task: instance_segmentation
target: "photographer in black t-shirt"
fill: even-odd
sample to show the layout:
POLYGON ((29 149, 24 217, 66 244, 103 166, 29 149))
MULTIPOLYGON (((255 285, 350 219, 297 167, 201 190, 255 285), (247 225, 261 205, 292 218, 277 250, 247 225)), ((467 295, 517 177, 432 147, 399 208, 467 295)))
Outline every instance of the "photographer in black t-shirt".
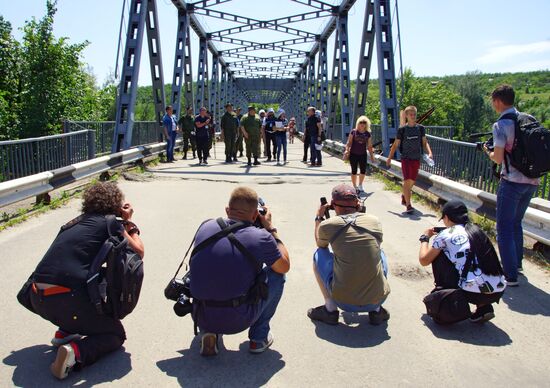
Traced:
POLYGON ((131 220, 134 211, 130 204, 124 202, 124 196, 115 183, 109 182, 100 182, 88 187, 83 196, 82 215, 69 222, 57 236, 33 273, 32 280, 31 302, 34 312, 59 327, 51 343, 59 347, 56 358, 50 368, 53 375, 63 380, 73 368, 79 368, 91 364, 104 355, 121 347, 126 338, 124 329, 120 321, 108 315, 99 314, 88 296, 86 281, 91 264, 109 235, 105 215, 116 215, 122 219, 117 226, 117 235, 127 238, 129 247, 143 258, 144 247, 139 236, 139 229, 131 220))

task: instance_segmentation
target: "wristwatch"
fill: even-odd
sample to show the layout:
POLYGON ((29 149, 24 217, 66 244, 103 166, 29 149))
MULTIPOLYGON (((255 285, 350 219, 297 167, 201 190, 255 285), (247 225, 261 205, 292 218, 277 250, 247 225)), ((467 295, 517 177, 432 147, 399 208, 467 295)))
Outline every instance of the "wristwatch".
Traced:
POLYGON ((321 222, 325 220, 325 218, 323 217, 316 216, 315 219, 315 221, 319 221, 321 222))
POLYGON ((421 242, 425 242, 428 243, 430 239, 430 237, 424 234, 423 234, 419 237, 419 241, 421 242))

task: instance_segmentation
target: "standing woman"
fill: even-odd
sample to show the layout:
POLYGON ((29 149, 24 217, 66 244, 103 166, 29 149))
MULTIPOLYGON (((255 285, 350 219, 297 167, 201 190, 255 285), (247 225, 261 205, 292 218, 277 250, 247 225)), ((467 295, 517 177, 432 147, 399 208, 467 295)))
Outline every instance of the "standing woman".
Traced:
POLYGON ((365 116, 360 116, 356 122, 356 128, 350 132, 346 145, 344 155, 344 160, 349 160, 351 167, 351 181, 358 194, 364 192, 362 184, 365 178, 367 162, 367 148, 369 152, 371 160, 374 164, 375 160, 371 137, 370 120, 365 116), (360 170, 359 181, 357 185, 357 173, 358 165, 360 170))

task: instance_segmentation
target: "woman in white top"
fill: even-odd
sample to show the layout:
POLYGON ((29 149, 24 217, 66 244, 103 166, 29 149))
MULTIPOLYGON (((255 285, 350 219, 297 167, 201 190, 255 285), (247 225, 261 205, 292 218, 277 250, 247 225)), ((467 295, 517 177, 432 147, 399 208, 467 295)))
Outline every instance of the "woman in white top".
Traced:
POLYGON ((421 244, 419 256, 420 264, 424 266, 432 264, 436 288, 444 289, 455 288, 461 288, 464 292, 469 303, 475 304, 477 308, 470 318, 472 322, 483 323, 495 317, 492 303, 498 303, 507 284, 497 255, 491 242, 480 228, 469 222, 466 206, 460 201, 448 201, 442 209, 442 219, 446 227, 435 238, 430 248, 428 239, 437 233, 433 228, 427 229, 420 238, 421 244))

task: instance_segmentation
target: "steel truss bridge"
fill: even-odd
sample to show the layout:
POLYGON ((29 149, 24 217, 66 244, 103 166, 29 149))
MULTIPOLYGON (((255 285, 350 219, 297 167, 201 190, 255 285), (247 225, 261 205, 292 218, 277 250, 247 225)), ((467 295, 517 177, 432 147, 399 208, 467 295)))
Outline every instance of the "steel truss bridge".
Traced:
MULTIPOLYGON (((156 0, 130 0, 128 23, 117 104, 116 125, 113 144, 113 152, 130 147, 144 34, 146 34, 156 116, 160 125, 167 103, 173 106, 177 118, 182 111, 182 100, 195 111, 204 105, 218 118, 227 102, 244 107, 251 103, 271 104, 278 103, 287 113, 288 117, 295 116, 300 124, 304 122, 306 108, 311 105, 327 113, 329 119, 327 137, 342 140, 352 127, 354 119, 365 112, 369 78, 374 47, 376 51, 379 87, 383 151, 387 154, 391 138, 395 137, 398 121, 390 0, 360 0, 366 2, 358 62, 355 95, 351 96, 348 15, 357 0, 343 0, 337 5, 317 0, 279 0, 301 4, 298 8, 309 11, 271 19, 259 19, 221 11, 221 4, 239 0, 204 0, 192 2, 172 0, 177 16, 177 32, 170 101, 165 101, 164 80, 156 0), (286 38, 265 42, 254 40, 257 30, 268 30, 271 35, 286 38), (201 20, 216 19, 223 22, 224 28, 208 32, 201 20), (321 21, 325 25, 320 33, 310 32, 299 26, 311 25, 311 21, 321 21), (335 33, 331 70, 328 65, 328 39, 335 33), (191 53, 191 30, 199 37, 199 52, 191 53), (192 55, 198 55, 195 91, 193 86, 192 55)), ((258 9, 246 12, 270 15, 257 1, 258 9)))

